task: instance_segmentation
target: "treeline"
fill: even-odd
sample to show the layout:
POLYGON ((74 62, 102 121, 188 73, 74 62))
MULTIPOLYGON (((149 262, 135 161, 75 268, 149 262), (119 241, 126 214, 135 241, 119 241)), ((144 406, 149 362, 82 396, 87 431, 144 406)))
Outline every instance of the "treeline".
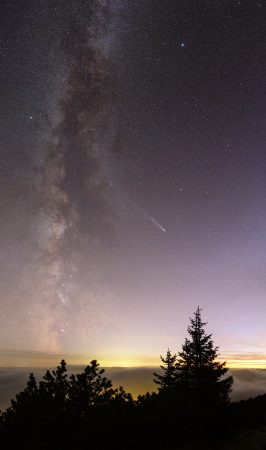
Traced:
MULTIPOLYGON (((248 424, 248 412, 247 403, 230 404, 230 393, 233 381, 232 377, 226 376, 227 370, 224 363, 217 362, 218 348, 214 346, 211 335, 206 334, 200 311, 198 307, 188 327, 188 336, 179 353, 173 355, 169 349, 162 359, 161 373, 154 373, 154 380, 158 388, 157 392, 148 393, 135 399, 121 387, 115 390, 110 380, 104 376, 104 371, 94 359, 81 373, 68 375, 66 363, 63 359, 55 371, 48 370, 41 381, 37 382, 33 374, 30 375, 26 388, 11 401, 11 406, 0 416, 0 433, 2 446, 11 450, 88 449, 95 447, 124 448, 166 449, 188 448, 194 444, 198 448, 213 448, 214 443, 221 437, 237 431, 244 423, 248 424)), ((265 398, 262 396, 254 426, 266 423, 264 416, 265 398)))

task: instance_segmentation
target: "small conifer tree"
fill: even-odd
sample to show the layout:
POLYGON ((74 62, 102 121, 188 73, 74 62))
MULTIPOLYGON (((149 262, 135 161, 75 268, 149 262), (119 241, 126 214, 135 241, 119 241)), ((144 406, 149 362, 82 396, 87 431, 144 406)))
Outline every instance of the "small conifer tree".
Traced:
POLYGON ((100 369, 99 365, 96 360, 92 360, 88 366, 84 370, 81 374, 73 374, 70 376, 69 391, 69 400, 73 410, 77 410, 78 414, 84 415, 86 411, 92 407, 106 405, 111 401, 116 392, 112 387, 112 382, 104 376, 104 369, 100 369))
POLYGON ((53 408, 54 407, 59 410, 65 410, 66 406, 67 399, 68 393, 68 380, 67 367, 66 363, 63 359, 54 371, 47 370, 40 384, 40 393, 42 397, 44 402, 53 404, 53 408))
POLYGON ((173 356, 171 352, 168 348, 165 358, 161 356, 160 355, 161 360, 164 364, 160 366, 163 372, 162 375, 155 373, 154 374, 155 378, 154 381, 159 387, 158 386, 159 393, 160 393, 172 390, 176 385, 176 363, 177 357, 175 353, 173 356))

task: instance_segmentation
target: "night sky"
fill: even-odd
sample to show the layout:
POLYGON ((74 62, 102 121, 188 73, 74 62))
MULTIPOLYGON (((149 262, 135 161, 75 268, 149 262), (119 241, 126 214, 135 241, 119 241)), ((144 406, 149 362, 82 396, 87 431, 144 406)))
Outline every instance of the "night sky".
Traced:
POLYGON ((0 9, 0 84, 1 92, 0 175, 1 241, 0 264, 0 364, 23 363, 23 359, 38 364, 40 358, 61 354, 70 362, 85 362, 92 354, 105 364, 132 366, 155 364, 168 347, 177 352, 184 340, 189 317, 199 305, 223 357, 239 365, 266 362, 266 26, 266 2, 253 0, 112 0, 67 0, 2 0, 0 9))

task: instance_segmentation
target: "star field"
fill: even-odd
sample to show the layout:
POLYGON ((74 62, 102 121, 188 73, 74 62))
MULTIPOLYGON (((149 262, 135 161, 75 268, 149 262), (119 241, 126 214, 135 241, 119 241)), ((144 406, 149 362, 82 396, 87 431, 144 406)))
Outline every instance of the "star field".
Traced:
POLYGON ((94 354, 118 358, 156 357, 168 347, 175 348, 182 342, 188 317, 197 305, 201 306, 222 352, 228 355, 260 354, 264 352, 266 341, 266 272, 265 225, 266 217, 265 176, 266 58, 265 3, 255 1, 114 1, 53 1, 2 2, 0 47, 1 121, 0 156, 1 254, 0 349, 5 350, 94 354))

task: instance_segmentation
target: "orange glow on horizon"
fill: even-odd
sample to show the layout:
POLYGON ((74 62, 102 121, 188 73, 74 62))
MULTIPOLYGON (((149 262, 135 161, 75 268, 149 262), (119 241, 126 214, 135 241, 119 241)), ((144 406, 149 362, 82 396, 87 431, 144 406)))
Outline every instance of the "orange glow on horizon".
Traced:
MULTIPOLYGON (((77 365, 86 366, 92 359, 97 359, 100 365, 107 368, 114 367, 136 368, 141 367, 159 367, 161 363, 159 356, 138 355, 130 354, 97 355, 93 354, 67 354, 51 352, 3 351, 0 351, 0 367, 34 367, 45 368, 57 366, 62 359, 65 359, 68 365, 77 365)), ((248 354, 239 354, 221 355, 217 360, 221 362, 226 361, 226 367, 234 369, 266 369, 266 354, 246 353, 248 354)))

